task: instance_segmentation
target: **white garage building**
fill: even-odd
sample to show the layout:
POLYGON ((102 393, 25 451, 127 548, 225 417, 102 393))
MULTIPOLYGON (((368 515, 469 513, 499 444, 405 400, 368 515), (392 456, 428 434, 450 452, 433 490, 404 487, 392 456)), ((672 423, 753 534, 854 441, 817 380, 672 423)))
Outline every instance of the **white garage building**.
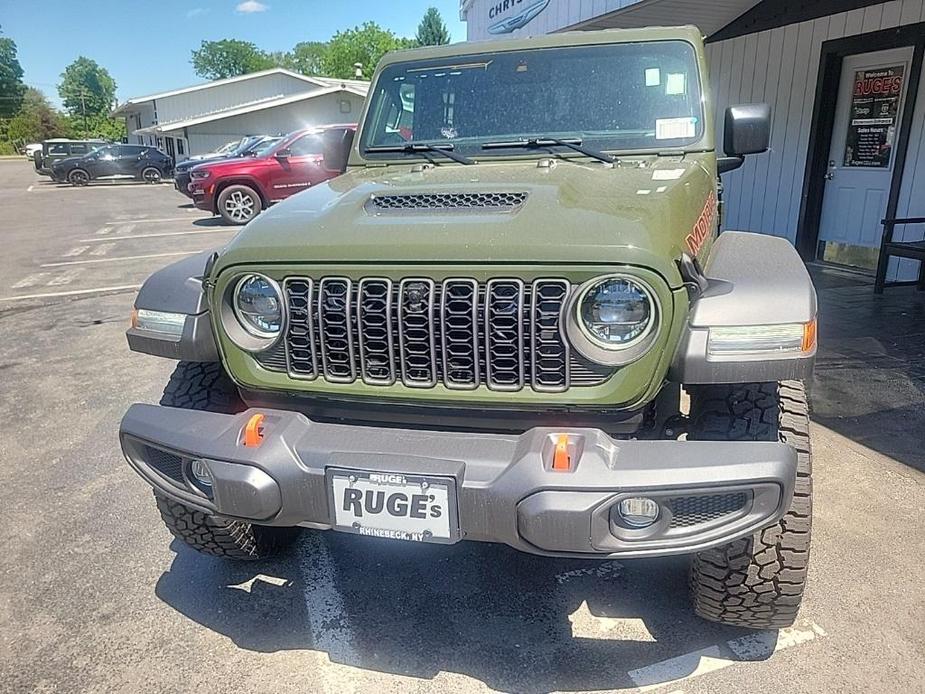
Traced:
MULTIPOLYGON (((767 101, 774 111, 770 153, 749 158, 744 168, 724 176, 726 227, 775 234, 792 240, 806 260, 822 260, 872 269, 877 265, 883 218, 925 218, 925 80, 921 79, 925 44, 925 0, 763 0, 461 0, 460 13, 471 41, 575 30, 686 24, 698 25, 708 39, 709 85, 715 105, 718 131, 727 105, 767 101)), ((888 279, 914 280, 925 263, 894 257, 889 264, 888 279)), ((925 223, 896 225, 894 239, 914 243, 925 237, 925 223)), ((925 271, 919 276, 925 288, 925 271)))
POLYGON ((180 89, 130 99, 116 109, 113 115, 125 118, 129 142, 157 146, 179 161, 189 156, 211 151, 232 140, 254 134, 284 134, 306 126, 356 122, 370 85, 366 81, 310 77, 280 68, 268 70, 180 89))

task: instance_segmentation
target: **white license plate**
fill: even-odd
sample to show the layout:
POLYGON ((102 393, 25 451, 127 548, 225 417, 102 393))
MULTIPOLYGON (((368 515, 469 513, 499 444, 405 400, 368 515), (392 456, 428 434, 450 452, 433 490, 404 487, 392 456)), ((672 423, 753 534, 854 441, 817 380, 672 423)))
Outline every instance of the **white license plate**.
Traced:
POLYGON ((458 540, 458 529, 455 482, 452 478, 428 476, 416 476, 392 473, 329 469, 327 477, 334 511, 334 529, 368 536, 424 542, 450 543, 458 540))

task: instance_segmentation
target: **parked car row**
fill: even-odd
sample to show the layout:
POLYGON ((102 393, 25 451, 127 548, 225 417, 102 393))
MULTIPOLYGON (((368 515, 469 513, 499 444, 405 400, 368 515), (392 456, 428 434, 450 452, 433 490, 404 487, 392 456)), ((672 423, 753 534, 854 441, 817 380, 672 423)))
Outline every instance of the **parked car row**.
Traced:
POLYGON ((33 155, 35 170, 61 183, 83 186, 97 179, 130 178, 154 184, 172 176, 177 190, 191 199, 196 207, 220 216, 229 224, 244 225, 270 205, 342 173, 356 128, 356 124, 334 124, 301 129, 284 136, 254 135, 235 140, 210 153, 191 157, 175 166, 172 158, 155 147, 141 145, 108 143, 101 140, 47 140, 33 155))

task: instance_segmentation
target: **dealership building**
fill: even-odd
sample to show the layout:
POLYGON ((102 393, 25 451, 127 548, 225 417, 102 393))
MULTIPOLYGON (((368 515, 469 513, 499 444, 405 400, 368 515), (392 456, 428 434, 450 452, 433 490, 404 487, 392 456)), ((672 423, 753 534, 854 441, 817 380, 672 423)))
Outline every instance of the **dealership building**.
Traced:
POLYGON ((126 119, 128 142, 156 146, 178 160, 215 150, 226 143, 249 135, 282 134, 313 125, 357 122, 370 84, 366 81, 311 77, 281 68, 262 71, 155 94, 131 98, 117 108, 113 115, 126 119))
MULTIPOLYGON (((742 169, 724 175, 725 228, 762 232, 789 238, 807 260, 821 260, 873 270, 876 266, 885 218, 925 218, 925 81, 922 70, 925 47, 925 0, 864 1, 858 0, 709 0, 461 0, 460 11, 470 41, 523 37, 556 32, 686 24, 697 25, 706 37, 709 72, 706 86, 713 96, 718 142, 722 142, 722 114, 728 105, 765 101, 772 106, 772 139, 769 153, 748 158, 742 169)), ((887 280, 913 280, 919 275, 919 261, 893 257, 889 263, 887 280)), ((893 240, 915 242, 925 238, 925 223, 897 224, 893 240)))

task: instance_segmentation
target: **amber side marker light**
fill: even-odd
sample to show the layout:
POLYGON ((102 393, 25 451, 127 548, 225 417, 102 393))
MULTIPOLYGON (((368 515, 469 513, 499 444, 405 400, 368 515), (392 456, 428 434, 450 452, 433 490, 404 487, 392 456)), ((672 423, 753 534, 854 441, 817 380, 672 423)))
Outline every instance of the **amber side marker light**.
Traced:
POLYGON ((816 347, 817 341, 817 319, 814 319, 808 323, 804 324, 803 337, 801 348, 803 352, 809 352, 816 347))
POLYGON ((264 436, 264 429, 263 424, 266 416, 262 414, 255 414, 250 418, 245 426, 244 431, 243 443, 245 447, 257 447, 262 443, 264 436))
POLYGON ((551 468, 555 471, 569 471, 571 466, 571 461, 568 449, 568 435, 559 435, 556 440, 551 468))

